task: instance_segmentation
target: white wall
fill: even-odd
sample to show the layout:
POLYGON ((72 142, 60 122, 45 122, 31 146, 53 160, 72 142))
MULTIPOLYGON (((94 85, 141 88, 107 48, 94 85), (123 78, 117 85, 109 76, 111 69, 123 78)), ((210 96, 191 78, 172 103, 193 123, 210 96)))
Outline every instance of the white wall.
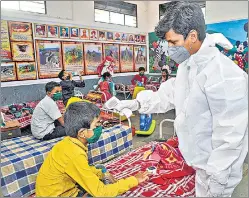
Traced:
MULTIPOLYGON (((239 19, 243 19, 248 18, 248 2, 246 1, 206 1, 206 22, 207 24, 220 22, 234 20, 239 19)), ((148 32, 153 32, 154 28, 157 24, 159 20, 159 4, 164 3, 169 1, 148 1, 148 32)))
POLYGON ((125 26, 103 23, 97 22, 94 21, 94 1, 46 1, 47 7, 47 15, 39 14, 35 14, 30 12, 26 12, 7 10, 1 9, 1 18, 3 19, 24 21, 37 22, 41 22, 45 23, 71 25, 93 28, 97 28, 105 30, 109 30, 122 31, 129 33, 147 33, 147 2, 141 1, 131 1, 130 3, 137 4, 137 12, 138 28, 129 27, 125 26))

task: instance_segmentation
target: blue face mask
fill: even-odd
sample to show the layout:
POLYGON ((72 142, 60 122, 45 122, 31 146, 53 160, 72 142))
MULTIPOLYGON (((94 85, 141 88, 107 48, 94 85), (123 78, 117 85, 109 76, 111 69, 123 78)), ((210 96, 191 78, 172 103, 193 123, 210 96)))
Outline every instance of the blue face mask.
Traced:
POLYGON ((181 46, 170 46, 172 47, 168 47, 168 54, 170 58, 178 64, 180 64, 186 60, 191 56, 187 49, 185 47, 181 46))

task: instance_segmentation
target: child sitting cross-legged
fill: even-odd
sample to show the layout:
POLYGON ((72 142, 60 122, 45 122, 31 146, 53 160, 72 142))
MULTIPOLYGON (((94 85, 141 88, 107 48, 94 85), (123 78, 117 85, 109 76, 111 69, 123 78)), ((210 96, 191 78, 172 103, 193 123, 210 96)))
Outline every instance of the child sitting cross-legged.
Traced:
POLYGON ((102 197, 114 197, 124 193, 134 187, 148 179, 147 172, 141 172, 134 176, 118 180, 112 179, 114 183, 105 185, 101 180, 103 177, 101 170, 89 165, 87 155, 87 145, 91 143, 97 142, 102 132, 102 128, 99 124, 99 119, 100 109, 95 105, 91 103, 81 102, 76 102, 69 105, 65 114, 65 129, 67 136, 53 147, 46 158, 39 171, 36 182, 36 197, 55 197, 59 196, 68 197, 81 197, 85 196, 102 197))

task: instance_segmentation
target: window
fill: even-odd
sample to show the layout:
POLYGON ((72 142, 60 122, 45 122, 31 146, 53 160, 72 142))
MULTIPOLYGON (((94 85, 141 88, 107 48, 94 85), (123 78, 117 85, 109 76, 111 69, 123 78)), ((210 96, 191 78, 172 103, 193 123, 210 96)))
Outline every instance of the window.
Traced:
MULTIPOLYGON (((167 8, 167 3, 163 3, 165 4, 159 4, 159 20, 163 17, 165 12, 167 8)), ((193 1, 191 2, 195 2, 199 4, 201 8, 204 15, 204 19, 205 17, 205 13, 206 1, 193 1)))
POLYGON ((137 27, 137 5, 120 1, 94 1, 95 19, 95 21, 100 22, 115 24, 122 25, 126 26, 137 27))
POLYGON ((37 13, 46 14, 46 2, 44 1, 1 1, 1 8, 5 9, 9 9, 23 11, 32 12, 37 13))

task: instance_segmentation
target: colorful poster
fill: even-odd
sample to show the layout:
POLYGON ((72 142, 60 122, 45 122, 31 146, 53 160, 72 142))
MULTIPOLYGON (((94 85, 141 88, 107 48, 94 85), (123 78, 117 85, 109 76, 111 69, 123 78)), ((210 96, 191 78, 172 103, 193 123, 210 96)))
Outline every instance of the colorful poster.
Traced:
POLYGON ((135 40, 134 38, 135 43, 140 43, 140 35, 135 35, 135 40))
POLYGON ((139 67, 144 67, 146 70, 147 66, 146 68, 147 65, 146 62, 147 64, 146 57, 146 46, 138 46, 134 45, 134 53, 135 67, 135 71, 138 71, 139 67))
POLYGON ((102 41, 106 41, 107 40, 106 36, 106 32, 104 31, 99 31, 99 40, 102 41))
POLYGON ((60 26, 60 38, 69 38, 69 27, 60 26))
POLYGON ((104 57, 108 56, 112 56, 115 62, 115 64, 114 71, 116 72, 120 72, 119 51, 119 45, 117 44, 104 44, 104 57))
POLYGON ((70 30, 70 38, 77 39, 79 38, 79 29, 75 27, 71 27, 70 30))
POLYGON ((35 28, 34 27, 35 31, 35 37, 46 37, 47 35, 46 29, 46 25, 42 24, 34 24, 35 28))
POLYGON ((142 43, 146 43, 146 36, 144 35, 140 35, 140 42, 142 43))
POLYGON ((80 39, 85 40, 89 40, 89 30, 88 29, 80 28, 80 39))
POLYGON ((121 41, 121 33, 117 32, 116 32, 114 34, 114 41, 118 41, 117 42, 121 41))
POLYGON ((34 61, 34 57, 33 44, 32 42, 11 42, 12 52, 13 57, 13 61, 34 61))
POLYGON ((128 42, 128 35, 126 33, 122 33, 121 37, 121 41, 124 42, 128 42))
POLYGON ((63 59, 63 63, 65 70, 69 71, 70 72, 77 72, 79 73, 83 71, 84 70, 83 51, 83 45, 82 43, 72 42, 64 42, 62 43, 63 59))
POLYGON ((16 62, 17 74, 17 79, 20 80, 35 80, 37 77, 35 62, 18 62, 17 64, 16 62))
POLYGON ((90 30, 90 40, 98 40, 98 30, 90 30))
POLYGON ((113 41, 114 37, 113 36, 113 32, 107 32, 107 40, 109 41, 113 41))
POLYGON ((59 29, 58 26, 50 25, 47 26, 47 32, 48 30, 47 36, 50 38, 58 38, 59 33, 59 29))
POLYGON ((169 73, 176 74, 177 70, 177 65, 174 61, 170 59, 167 53, 167 51, 168 45, 166 41, 160 40, 159 39, 154 32, 150 33, 149 34, 149 72, 152 73, 161 73, 161 70, 165 68, 169 69, 169 73))
POLYGON ((120 68, 121 72, 130 72, 134 71, 133 56, 133 46, 131 45, 120 45, 120 68))
POLYGON ((16 78, 15 63, 13 62, 5 63, 1 62, 1 82, 12 81, 16 80, 16 78))
POLYGON ((8 29, 8 25, 7 21, 3 20, 1 20, 1 61, 3 62, 7 62, 12 61, 11 51, 10 47, 9 34, 8 29))
POLYGON ((97 74, 97 68, 102 61, 102 44, 98 43, 86 43, 84 44, 85 62, 85 73, 88 74, 97 74))
POLYGON ((17 22, 9 21, 9 25, 10 37, 11 41, 32 41, 32 28, 31 23, 25 22, 17 22))
POLYGON ((135 42, 134 35, 135 34, 129 34, 128 38, 128 42, 133 43, 135 42))
POLYGON ((207 33, 221 33, 232 43, 234 47, 232 49, 228 51, 224 49, 219 46, 217 46, 221 52, 227 56, 233 61, 242 69, 248 72, 248 19, 242 19, 244 20, 240 20, 225 22, 210 24, 207 25, 206 29, 207 33))
POLYGON ((37 41, 36 44, 37 56, 37 60, 38 68, 39 78, 53 78, 58 76, 58 74, 62 69, 62 64, 61 47, 61 43, 57 41, 51 42, 53 41, 37 41))

